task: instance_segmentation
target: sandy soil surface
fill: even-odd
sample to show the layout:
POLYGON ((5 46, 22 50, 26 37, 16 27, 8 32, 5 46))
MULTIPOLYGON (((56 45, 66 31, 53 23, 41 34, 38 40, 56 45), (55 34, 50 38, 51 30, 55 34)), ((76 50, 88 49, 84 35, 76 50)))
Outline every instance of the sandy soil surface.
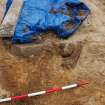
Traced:
POLYGON ((60 52, 56 50, 52 50, 55 48, 50 48, 50 50, 43 52, 37 56, 32 56, 28 58, 25 58, 17 57, 8 52, 3 45, 1 40, 0 47, 0 96, 1 98, 12 95, 18 95, 24 93, 30 92, 37 91, 51 87, 56 86, 54 87, 65 85, 71 83, 78 80, 85 79, 90 81, 90 84, 88 86, 80 88, 59 93, 50 94, 47 96, 36 97, 22 101, 7 103, 0 104, 1 105, 105 105, 105 42, 105 18, 104 20, 105 14, 105 1, 103 0, 84 0, 90 8, 92 12, 91 13, 91 14, 81 27, 78 32, 67 40, 65 41, 68 42, 74 43, 78 42, 82 42, 82 47, 81 47, 77 45, 77 47, 74 46, 72 52, 70 49, 69 51, 70 55, 66 57, 61 55, 63 54, 61 53, 57 53, 60 52), (76 62, 72 63, 70 63, 74 61, 76 62), (74 66, 69 66, 72 65, 74 66))

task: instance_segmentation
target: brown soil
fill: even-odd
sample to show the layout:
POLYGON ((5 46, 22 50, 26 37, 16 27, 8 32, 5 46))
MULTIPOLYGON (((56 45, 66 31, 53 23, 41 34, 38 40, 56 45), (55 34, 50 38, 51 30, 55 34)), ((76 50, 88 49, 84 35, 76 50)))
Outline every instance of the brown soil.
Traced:
MULTIPOLYGON (((32 56, 25 58, 19 57, 12 54, 6 49, 0 40, 0 48, 0 98, 12 95, 16 95, 23 94, 29 92, 33 92, 41 90, 52 87, 56 87, 72 83, 79 80, 84 79, 88 80, 91 82, 88 86, 66 91, 59 93, 50 94, 46 96, 36 97, 22 101, 7 103, 0 104, 1 105, 105 105, 105 42, 105 18, 104 20, 105 14, 105 1, 103 0, 98 1, 96 0, 84 0, 90 8, 92 12, 88 19, 84 23, 77 33, 73 36, 71 37, 67 40, 59 40, 63 42, 68 43, 66 46, 64 44, 59 46, 55 44, 53 44, 53 46, 47 48, 42 51, 42 53, 38 53, 37 56, 32 56)), ((50 39, 54 39, 59 42, 59 41, 54 38, 50 37, 50 39)))

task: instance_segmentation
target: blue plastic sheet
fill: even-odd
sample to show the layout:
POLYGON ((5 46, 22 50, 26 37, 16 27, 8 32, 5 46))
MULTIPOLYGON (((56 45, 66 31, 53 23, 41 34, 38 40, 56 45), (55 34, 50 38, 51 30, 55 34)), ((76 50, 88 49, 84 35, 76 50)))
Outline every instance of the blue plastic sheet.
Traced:
MULTIPOLYGON (((50 30, 54 31, 57 35, 58 37, 62 38, 66 38, 73 34, 79 27, 83 21, 88 15, 90 12, 89 8, 83 3, 78 0, 24 0, 24 1, 20 14, 16 27, 13 38, 13 43, 15 43, 18 41, 22 43, 32 42, 31 41, 33 36, 40 35, 40 33, 45 32, 49 30, 50 30), (79 12, 81 11, 84 12, 84 16, 79 16, 79 12), (68 25, 72 24, 72 27, 65 27, 68 25), (66 14, 70 12, 71 15, 68 15, 66 14)), ((11 1, 13 0, 9 0, 11 1)), ((8 8, 7 9, 8 11, 8 8)))

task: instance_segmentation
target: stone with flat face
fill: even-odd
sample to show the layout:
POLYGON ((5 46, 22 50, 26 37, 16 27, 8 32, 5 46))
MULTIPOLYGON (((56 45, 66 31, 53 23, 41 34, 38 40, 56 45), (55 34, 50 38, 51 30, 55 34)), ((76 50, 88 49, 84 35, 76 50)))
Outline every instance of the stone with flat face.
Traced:
MULTIPOLYGON (((5 18, 4 19, 4 20, 1 26, 0 27, 0 37, 11 37, 13 35, 16 24, 18 19, 19 15, 23 2, 23 0, 13 0, 13 3, 8 12, 5 18)), ((3 16, 3 15, 5 8, 5 3, 1 3, 4 4, 3 6, 0 6, 2 9, 2 14, 1 12, 2 16, 3 16)), ((2 0, 4 1, 6 0, 2 0)))
POLYGON ((6 0, 0 0, 0 23, 1 21, 5 10, 4 7, 5 9, 5 4, 6 0))
POLYGON ((50 51, 51 49, 51 47, 53 47, 51 42, 46 42, 48 41, 37 44, 35 43, 29 43, 31 44, 27 43, 29 44, 20 44, 12 45, 10 51, 12 53, 18 56, 27 57, 34 56, 32 55, 36 56, 40 56, 40 54, 47 50, 50 51))
MULTIPOLYGON (((33 57, 31 58, 35 57, 38 58, 36 57, 40 57, 44 55, 53 55, 51 56, 55 55, 61 57, 62 61, 62 62, 61 66, 66 69, 74 68, 80 56, 82 49, 83 46, 81 42, 68 42, 70 43, 62 41, 55 42, 51 40, 47 40, 42 42, 37 42, 26 44, 19 44, 13 45, 9 47, 8 48, 11 54, 12 53, 14 55, 26 58, 33 57)), ((9 44, 6 41, 7 45, 9 44)))

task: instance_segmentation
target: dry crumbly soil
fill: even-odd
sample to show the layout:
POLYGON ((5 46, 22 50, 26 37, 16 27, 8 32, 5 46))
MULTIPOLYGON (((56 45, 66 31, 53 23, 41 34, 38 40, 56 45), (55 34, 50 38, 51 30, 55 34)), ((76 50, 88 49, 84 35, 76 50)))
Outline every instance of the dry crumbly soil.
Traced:
POLYGON ((22 101, 7 103, 0 104, 1 105, 105 105, 105 18, 104 20, 105 14, 105 1, 103 0, 84 0, 85 3, 89 6, 91 10, 91 14, 81 27, 78 32, 67 40, 63 41, 64 40, 60 41, 67 44, 61 44, 60 46, 56 45, 53 41, 53 46, 47 46, 42 52, 37 54, 37 55, 24 58, 11 54, 4 46, 1 39, 0 44, 0 96, 1 98, 12 95, 17 95, 41 90, 52 87, 56 87, 68 84, 78 80, 85 79, 90 81, 90 84, 85 87, 83 87, 76 89, 70 90, 63 92, 59 93, 49 94, 46 96, 35 97, 30 99, 27 99, 22 101))

